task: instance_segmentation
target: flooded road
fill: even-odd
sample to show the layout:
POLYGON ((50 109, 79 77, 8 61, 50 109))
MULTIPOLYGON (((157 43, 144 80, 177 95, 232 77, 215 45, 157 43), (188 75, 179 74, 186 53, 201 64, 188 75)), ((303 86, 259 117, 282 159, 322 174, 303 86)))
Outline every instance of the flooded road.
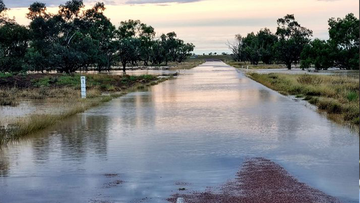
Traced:
POLYGON ((220 62, 208 62, 200 66, 184 72, 176 79, 167 81, 143 91, 134 92, 73 117, 50 129, 2 149, 0 153, 0 202, 35 202, 164 202, 173 193, 184 193, 195 190, 203 191, 210 187, 216 187, 233 178, 246 158, 263 157, 279 164, 300 181, 346 202, 359 202, 358 184, 359 172, 359 140, 358 133, 334 123, 310 108, 277 93, 247 78, 235 69, 220 62), (178 190, 185 187, 185 191, 178 190))

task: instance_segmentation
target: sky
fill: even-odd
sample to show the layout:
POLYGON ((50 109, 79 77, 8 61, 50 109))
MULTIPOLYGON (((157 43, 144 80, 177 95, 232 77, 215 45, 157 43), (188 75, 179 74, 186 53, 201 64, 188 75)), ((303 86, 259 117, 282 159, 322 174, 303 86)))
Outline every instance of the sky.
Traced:
MULTIPOLYGON (((106 7, 105 15, 117 26, 123 21, 130 19, 139 20, 154 27, 158 37, 163 33, 176 32, 179 38, 192 43, 196 46, 195 53, 199 54, 213 52, 221 53, 224 52, 230 53, 228 46, 228 42, 233 43, 235 34, 240 34, 244 36, 251 32, 256 32, 265 27, 276 33, 277 19, 283 17, 287 14, 294 14, 297 21, 303 26, 314 31, 313 38, 328 39, 328 19, 332 17, 338 18, 339 17, 343 18, 347 13, 353 13, 359 18, 359 0, 239 0, 104 0, 106 7)), ((25 18, 29 5, 36 0, 5 0, 3 1, 10 10, 8 13, 9 17, 15 17, 17 22, 24 25, 28 25, 29 21, 25 18)), ((66 2, 66 0, 37 0, 46 4, 50 12, 56 13, 59 5, 66 2)), ((91 7, 98 1, 90 0, 84 0, 86 7, 91 7)))

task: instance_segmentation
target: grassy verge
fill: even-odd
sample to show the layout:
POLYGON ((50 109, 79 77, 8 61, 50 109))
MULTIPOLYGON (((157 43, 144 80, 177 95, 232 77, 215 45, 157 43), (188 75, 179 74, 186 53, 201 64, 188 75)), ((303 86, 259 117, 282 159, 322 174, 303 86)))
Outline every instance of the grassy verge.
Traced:
POLYGON ((264 64, 260 63, 257 65, 252 65, 248 63, 243 62, 229 61, 225 61, 225 63, 236 68, 247 68, 248 65, 249 69, 279 69, 286 68, 285 65, 279 64, 264 64))
POLYGON ((111 100, 112 98, 117 97, 134 90, 143 88, 147 86, 155 85, 168 79, 150 75, 135 76, 99 75, 87 75, 87 91, 88 89, 87 99, 80 99, 80 75, 46 75, 42 74, 40 75, 16 76, 7 77, 7 82, 1 81, 3 85, 0 89, 0 98, 7 101, 36 100, 44 100, 47 102, 63 103, 65 105, 71 103, 71 107, 59 114, 35 114, 18 119, 16 123, 9 129, 0 128, 0 146, 5 144, 11 141, 19 139, 29 134, 46 128, 53 125, 59 121, 98 105, 111 100), (20 83, 15 84, 20 79, 17 77, 25 77, 20 83), (103 91, 107 93, 106 96, 102 96, 103 91))
POLYGON ((258 82, 285 95, 295 95, 299 98, 303 98, 316 106, 321 110, 327 112, 329 117, 334 120, 355 125, 359 125, 359 80, 354 78, 338 76, 312 75, 303 74, 299 75, 291 75, 274 73, 268 74, 248 73, 248 76, 258 82))
POLYGON ((191 60, 188 60, 184 62, 180 63, 170 63, 169 66, 170 64, 170 69, 173 70, 187 69, 191 69, 195 67, 200 65, 205 62, 205 60, 199 59, 195 59, 191 60))

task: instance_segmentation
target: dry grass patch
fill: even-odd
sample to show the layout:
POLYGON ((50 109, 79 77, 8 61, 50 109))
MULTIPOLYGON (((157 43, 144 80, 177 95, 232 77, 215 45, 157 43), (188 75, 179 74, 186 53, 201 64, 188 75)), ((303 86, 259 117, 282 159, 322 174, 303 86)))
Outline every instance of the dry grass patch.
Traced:
POLYGON ((348 123, 355 124, 359 124, 359 80, 355 78, 340 76, 316 75, 300 74, 302 75, 293 75, 274 73, 268 74, 248 73, 248 76, 270 88, 280 92, 281 93, 287 95, 295 95, 298 97, 303 97, 311 103, 317 106, 321 110, 326 111, 332 118, 331 114, 334 114, 342 120, 348 123))

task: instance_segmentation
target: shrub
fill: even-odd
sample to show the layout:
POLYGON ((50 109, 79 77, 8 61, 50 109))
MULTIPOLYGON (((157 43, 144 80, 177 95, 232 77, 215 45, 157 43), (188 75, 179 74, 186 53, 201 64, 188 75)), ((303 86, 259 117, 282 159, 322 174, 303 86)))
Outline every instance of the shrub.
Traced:
POLYGON ((351 92, 347 93, 347 97, 348 101, 352 102, 350 101, 356 101, 359 97, 358 93, 353 91, 349 91, 351 92))

